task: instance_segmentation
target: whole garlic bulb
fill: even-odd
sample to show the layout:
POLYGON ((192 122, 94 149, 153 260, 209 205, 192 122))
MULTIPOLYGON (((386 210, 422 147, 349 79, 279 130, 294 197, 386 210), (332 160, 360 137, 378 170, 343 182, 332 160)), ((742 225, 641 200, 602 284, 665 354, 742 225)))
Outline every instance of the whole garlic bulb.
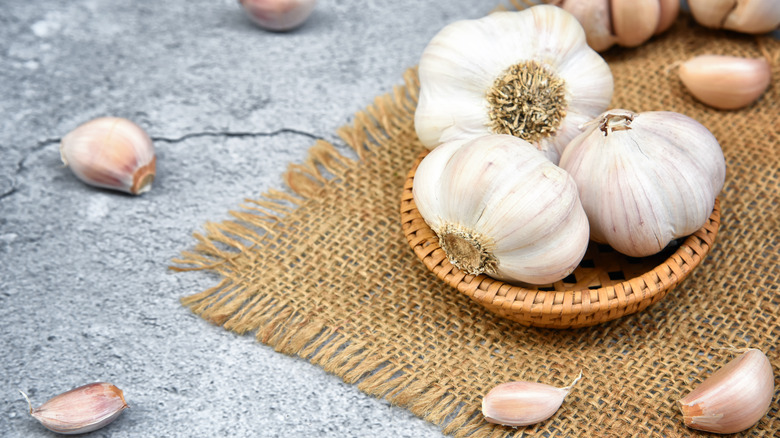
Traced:
POLYGON ((428 154, 417 167, 413 183, 413 196, 420 214, 439 238, 439 242, 452 264, 468 274, 477 275, 483 273, 504 281, 548 284, 564 278, 574 270, 584 255, 588 242, 588 220, 578 198, 575 183, 567 173, 547 160, 544 155, 526 141, 507 135, 488 135, 463 143, 455 141, 443 144, 428 154))
POLYGON ((415 128, 421 142, 431 150, 443 142, 466 141, 486 134, 509 134, 523 139, 535 145, 556 164, 564 147, 578 133, 577 126, 593 118, 607 108, 613 92, 613 79, 608 65, 597 53, 587 46, 582 28, 573 16, 560 8, 548 5, 538 5, 522 11, 494 13, 481 19, 458 21, 443 28, 430 42, 422 54, 419 65, 420 95, 415 115, 415 128))
POLYGON ((780 1, 776 0, 689 0, 689 5, 694 19, 701 25, 712 28, 721 28, 746 33, 756 34, 770 32, 778 28, 780 24, 780 1))
POLYGON ((156 160, 152 141, 145 131, 130 120, 116 117, 102 117, 90 121, 78 127, 63 137, 60 146, 61 157, 64 164, 68 166, 78 178, 89 185, 122 191, 137 195, 150 190, 156 171, 156 160))
POLYGON ((588 43, 595 51, 603 51, 616 44, 627 47, 633 47, 642 44, 654 35, 664 32, 672 25, 679 13, 680 7, 680 0, 553 0, 549 3, 555 4, 573 14, 580 21, 585 31, 588 43))
POLYGON ((703 125, 684 115, 666 111, 637 113, 616 108, 601 115, 567 146, 560 164, 576 181, 583 206, 588 216, 591 228, 591 239, 608 244, 618 251, 629 256, 640 257, 658 253, 674 239, 691 234, 703 226, 713 210, 716 198, 723 186, 725 178, 725 159, 717 140, 703 125))
POLYGON ((291 30, 302 25, 306 21, 313 11, 316 4, 316 0, 238 0, 245 12, 256 24, 265 29, 276 31, 284 31, 291 30))

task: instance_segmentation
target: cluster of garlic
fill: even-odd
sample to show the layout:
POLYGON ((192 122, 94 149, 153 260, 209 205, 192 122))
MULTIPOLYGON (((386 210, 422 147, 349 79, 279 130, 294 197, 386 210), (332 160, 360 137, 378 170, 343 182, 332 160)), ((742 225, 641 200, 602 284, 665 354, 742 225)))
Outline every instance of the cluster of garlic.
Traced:
POLYGON ((673 240, 692 233, 705 225, 725 180, 725 161, 718 142, 706 128, 691 118, 672 112, 635 113, 613 109, 598 116, 592 112, 605 110, 612 95, 612 80, 608 65, 585 43, 582 28, 572 15, 554 6, 540 5, 518 12, 497 13, 478 20, 455 22, 436 35, 423 53, 420 64, 420 101, 415 117, 416 129, 421 142, 434 150, 423 159, 416 172, 413 190, 419 213, 435 233, 451 264, 471 275, 484 274, 513 283, 549 284, 567 277, 581 261, 589 239, 608 244, 624 254, 640 257, 658 253, 673 240))

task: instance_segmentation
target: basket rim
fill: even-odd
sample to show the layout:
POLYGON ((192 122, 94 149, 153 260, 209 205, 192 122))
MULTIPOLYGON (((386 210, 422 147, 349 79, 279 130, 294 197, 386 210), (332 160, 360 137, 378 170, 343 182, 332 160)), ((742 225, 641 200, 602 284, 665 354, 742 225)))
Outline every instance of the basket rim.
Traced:
POLYGON ((684 239, 676 250, 661 263, 643 274, 608 285, 602 285, 597 288, 585 288, 565 290, 543 290, 511 284, 482 274, 476 276, 467 274, 451 264, 440 246, 435 234, 421 216, 414 201, 412 189, 415 172, 420 162, 430 151, 424 150, 417 158, 406 178, 401 199, 401 221, 403 232, 414 253, 437 277, 495 313, 527 325, 558 328, 580 327, 608 321, 628 314, 637 312, 658 301, 692 272, 701 262, 712 247, 719 228, 720 218, 719 198, 715 200, 714 208, 703 227, 684 239), (567 323, 559 324, 546 317, 559 318, 567 323))

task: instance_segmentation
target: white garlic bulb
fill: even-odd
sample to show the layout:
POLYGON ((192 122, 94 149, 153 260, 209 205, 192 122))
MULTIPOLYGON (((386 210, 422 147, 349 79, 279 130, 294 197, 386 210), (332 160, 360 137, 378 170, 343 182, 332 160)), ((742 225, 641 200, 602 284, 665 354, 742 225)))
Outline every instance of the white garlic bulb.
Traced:
POLYGON ((78 127, 63 137, 60 146, 61 157, 64 164, 68 165, 75 175, 84 182, 94 186, 122 191, 137 195, 150 190, 156 171, 156 160, 152 141, 145 131, 130 120, 116 117, 102 117, 90 121, 78 127))
POLYGON ((306 21, 313 11, 316 4, 316 0, 238 0, 245 12, 256 24, 265 29, 276 31, 286 31, 291 30, 300 26, 306 21))
POLYGON ((721 28, 746 33, 757 34, 770 32, 778 28, 780 24, 780 1, 776 0, 688 0, 689 6, 694 19, 701 25, 712 28, 721 28))
POLYGON ((538 5, 522 11, 510 12, 496 12, 480 19, 459 21, 446 26, 432 39, 422 54, 419 65, 420 95, 415 115, 415 128, 421 142, 431 150, 443 142, 465 141, 487 134, 511 134, 534 144, 556 164, 564 147, 578 133, 577 126, 593 118, 607 108, 613 92, 613 79, 607 63, 586 44, 584 32, 576 19, 566 11, 551 5, 538 5))
POLYGON ((706 128, 693 119, 678 113, 661 111, 638 113, 618 109, 607 111, 587 126, 586 130, 567 146, 560 163, 561 167, 568 171, 577 183, 581 200, 591 225, 591 239, 608 244, 618 251, 629 256, 640 257, 658 253, 674 239, 691 234, 703 226, 713 210, 716 198, 723 186, 725 177, 725 160, 718 142, 706 128))
POLYGON ((753 426, 769 411, 774 393, 774 376, 771 363, 763 352, 757 349, 749 349, 725 365, 710 376, 679 402, 686 426, 699 430, 725 434, 740 432, 753 426))
POLYGON ((577 195, 575 183, 567 173, 553 164, 540 152, 526 141, 507 135, 486 135, 465 143, 456 141, 443 144, 428 154, 417 168, 413 183, 413 196, 420 214, 439 238, 439 242, 452 264, 467 273, 475 275, 483 273, 504 281, 548 284, 564 278, 574 270, 584 255, 588 242, 588 222, 577 195))
POLYGON ((719 109, 738 109, 749 105, 755 101, 761 96, 771 83, 771 71, 769 63, 765 58, 758 58, 754 59, 733 56, 711 55, 701 55, 690 59, 680 65, 679 74, 681 81, 694 97, 704 103, 719 109))

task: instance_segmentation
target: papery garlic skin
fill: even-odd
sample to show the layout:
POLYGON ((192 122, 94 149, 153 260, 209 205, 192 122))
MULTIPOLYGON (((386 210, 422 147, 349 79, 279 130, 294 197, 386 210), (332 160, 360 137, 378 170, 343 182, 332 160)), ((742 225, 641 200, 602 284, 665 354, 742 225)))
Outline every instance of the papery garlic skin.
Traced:
POLYGON ((493 388, 483 397, 482 406, 482 412, 486 421, 497 424, 509 426, 525 426, 535 424, 548 419, 557 411, 572 388, 582 376, 581 372, 578 378, 569 386, 562 388, 536 382, 518 381, 502 383, 493 388))
POLYGON ((613 79, 607 63, 586 44, 584 33, 576 18, 562 9, 548 5, 538 5, 522 11, 512 12, 496 12, 480 19, 459 21, 446 26, 431 40, 421 56, 419 66, 420 94, 415 116, 415 128, 421 142, 431 150, 443 142, 466 141, 487 134, 512 134, 530 141, 556 164, 564 147, 578 132, 576 126, 591 119, 604 110, 610 102, 613 90, 613 79), (496 97, 504 94, 507 104, 497 103, 496 97))
POLYGON ((156 171, 156 160, 152 141, 146 132, 130 120, 116 117, 102 117, 90 121, 78 127, 63 137, 60 146, 61 157, 64 164, 68 166, 78 178, 89 185, 121 191, 137 195, 150 190, 156 171))
POLYGON ((710 106, 721 109, 738 109, 749 105, 756 101, 761 96, 771 83, 771 71, 769 63, 766 59, 762 58, 753 59, 733 56, 709 55, 702 55, 690 59, 680 65, 679 74, 681 81, 696 99, 710 106))
POLYGON ((62 434, 80 434, 90 432, 102 428, 116 419, 128 406, 120 389, 109 383, 99 382, 82 386, 56 396, 52 398, 37 408, 30 407, 30 414, 49 430, 62 434))
POLYGON ((440 243, 452 264, 468 274, 477 275, 483 273, 504 281, 548 284, 564 278, 574 270, 584 255, 588 241, 588 222, 578 198, 574 181, 560 168, 552 164, 541 152, 525 141, 509 135, 488 135, 463 143, 455 141, 443 144, 428 154, 417 167, 413 183, 413 196, 421 216, 437 235, 440 243))
POLYGON ((674 239, 692 234, 704 225, 712 212, 716 198, 723 186, 725 178, 725 159, 716 138, 701 123, 681 114, 665 111, 637 113, 616 109, 607 111, 587 126, 567 147, 559 164, 576 180, 581 201, 589 219, 592 240, 608 244, 618 251, 629 256, 642 257, 658 253, 674 239))
POLYGON ((265 29, 276 31, 286 31, 294 29, 300 26, 306 21, 313 11, 316 4, 316 0, 239 0, 246 13, 256 24, 265 29))
POLYGON ((769 410, 774 392, 774 377, 771 364, 765 354, 757 349, 750 349, 731 361, 711 375, 690 393, 679 401, 686 426, 695 429, 723 434, 736 433, 750 428, 764 417, 769 410))
POLYGON ((689 6, 694 18, 698 23, 711 28, 721 28, 746 33, 757 34, 770 32, 778 28, 780 24, 780 1, 774 0, 688 0, 689 6))

